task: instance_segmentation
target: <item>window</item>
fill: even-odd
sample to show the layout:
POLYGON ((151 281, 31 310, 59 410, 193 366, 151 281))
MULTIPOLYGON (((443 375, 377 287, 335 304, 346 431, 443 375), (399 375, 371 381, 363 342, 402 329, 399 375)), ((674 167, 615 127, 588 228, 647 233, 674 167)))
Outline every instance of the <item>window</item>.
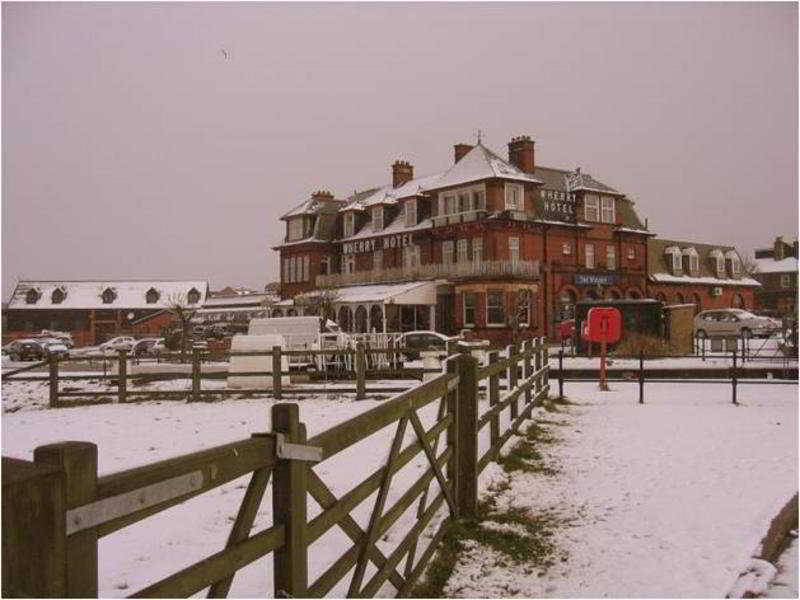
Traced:
POLYGON ((472 239, 472 256, 473 262, 481 262, 483 259, 483 238, 477 237, 472 239))
POLYGON ((518 262, 520 258, 520 241, 519 237, 509 237, 509 257, 512 262, 518 262))
POLYGON ((54 304, 61 304, 66 297, 66 291, 61 287, 55 289, 52 293, 51 298, 51 302, 54 304))
POLYGON ((472 200, 474 209, 479 210, 485 210, 486 206, 485 198, 485 194, 483 189, 472 190, 472 200))
POLYGON ((294 268, 295 266, 294 257, 290 257, 288 260, 289 264, 289 274, 288 279, 287 281, 291 283, 295 281, 295 273, 294 268))
POLYGON ((192 288, 187 294, 187 302, 190 304, 197 304, 200 300, 200 292, 196 288, 192 288))
POLYGON ((523 186, 519 184, 505 183, 505 210, 523 210, 523 186))
POLYGON ((41 296, 40 292, 35 289, 29 289, 26 294, 25 298, 26 304, 34 304, 38 301, 41 296))
POLYGON ((606 246, 606 268, 609 270, 616 270, 616 251, 615 247, 611 246, 606 246))
POLYGON ((116 292, 111 288, 106 288, 101 295, 102 302, 105 304, 111 304, 116 298, 116 292))
POLYGON ((730 257, 730 268, 731 276, 738 277, 741 273, 741 264, 738 257, 730 257))
POLYGON ((699 256, 695 253, 689 255, 689 270, 692 275, 697 275, 699 271, 699 256))
POLYGON ((588 269, 593 269, 595 268, 594 244, 585 244, 585 267, 588 269))
POLYGON ((296 217, 294 218, 290 218, 288 222, 288 240, 290 241, 302 239, 304 236, 303 225, 304 217, 296 217))
POLYGON ((781 274, 780 284, 781 288, 790 288, 791 286, 791 280, 792 276, 789 274, 783 274, 782 276, 781 274))
POLYGON ((627 251, 627 258, 630 260, 634 260, 636 257, 636 251, 635 247, 629 247, 627 251))
POLYGON ((351 237, 354 233, 354 228, 355 212, 350 211, 344 214, 344 237, 351 237))
POLYGON ((565 255, 571 255, 572 246, 570 242, 565 242, 563 243, 562 244, 562 254, 565 255))
POLYGON ((599 198, 595 195, 587 194, 584 199, 584 221, 599 222, 599 198))
POLYGON ((506 311, 504 302, 505 298, 504 292, 500 291, 487 291, 487 325, 504 325, 506 321, 506 311))
POLYGON ((613 197, 603 197, 601 206, 602 208, 602 222, 607 223, 615 223, 615 205, 613 197))
POLYGON ((160 295, 158 291, 154 288, 150 288, 146 293, 146 303, 151 304, 156 303, 159 299, 160 295))
POLYGON ((452 195, 447 195, 440 199, 440 206, 442 214, 453 214, 457 212, 457 196, 450 194, 452 195))
POLYGON ((310 278, 310 256, 306 255, 302 257, 303 263, 303 281, 309 282, 310 278))
POLYGON ((464 263, 468 261, 468 241, 466 238, 458 239, 457 246, 457 262, 464 263))
POLYGON ((464 312, 463 317, 463 322, 464 326, 474 326, 476 317, 476 294, 471 292, 465 292, 463 295, 463 308, 464 312))
POLYGON ((320 265, 320 275, 328 275, 330 272, 330 257, 326 257, 321 258, 320 265))
POLYGON ((405 223, 406 227, 411 227, 417 224, 417 199, 410 199, 405 201, 405 223))
POLYGON ((343 265, 344 269, 343 272, 349 274, 353 273, 355 270, 355 255, 351 254, 347 254, 349 255, 345 255, 343 265))
POLYGON ((419 266, 420 262, 420 247, 417 245, 410 245, 403 249, 403 254, 404 266, 408 269, 413 269, 419 266))
POLYGON ((376 206, 372 208, 371 216, 372 218, 372 231, 381 231, 383 228, 384 219, 383 218, 383 206, 376 206))
POLYGON ((290 272, 290 263, 289 259, 284 259, 283 262, 283 280, 284 282, 288 282, 290 281, 289 274, 290 276, 289 270, 290 272))
POLYGON ((467 192, 459 192, 458 195, 458 206, 459 212, 466 212, 471 210, 471 195, 467 192))
POLYGON ((454 250, 454 241, 444 241, 442 244, 443 264, 450 264, 454 262, 454 258, 453 254, 454 250))
POLYGON ((672 265, 673 273, 678 274, 682 274, 682 260, 680 252, 672 252, 672 265))
POLYGON ((373 270, 381 270, 383 267, 383 251, 379 249, 373 253, 373 270))

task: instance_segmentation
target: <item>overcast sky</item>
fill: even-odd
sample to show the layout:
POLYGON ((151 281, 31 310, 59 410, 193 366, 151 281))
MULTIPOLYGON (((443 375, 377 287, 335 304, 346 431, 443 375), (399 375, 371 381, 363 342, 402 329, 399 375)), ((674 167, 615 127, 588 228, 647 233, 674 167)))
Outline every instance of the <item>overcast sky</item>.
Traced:
POLYGON ((17 279, 144 278, 207 278, 214 288, 238 284, 258 288, 279 277, 274 246, 284 233, 278 217, 322 187, 340 196, 390 181, 390 164, 399 157, 411 161, 418 176, 441 171, 452 164, 453 143, 472 142, 480 128, 485 144, 505 158, 510 137, 526 133, 535 139, 538 165, 581 169, 627 194, 659 236, 736 245, 744 254, 780 235, 798 236, 798 8, 796 3, 446 4, 288 4, 2 3, 2 298, 7 299, 17 279))

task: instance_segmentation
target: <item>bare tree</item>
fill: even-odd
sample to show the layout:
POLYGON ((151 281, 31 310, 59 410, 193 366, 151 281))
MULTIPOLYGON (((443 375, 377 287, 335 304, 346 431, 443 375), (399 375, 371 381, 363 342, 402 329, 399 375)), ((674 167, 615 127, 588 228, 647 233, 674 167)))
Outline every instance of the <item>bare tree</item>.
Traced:
POLYGON ((313 292, 295 298, 295 304, 304 308, 306 313, 311 312, 320 317, 320 332, 324 332, 325 321, 328 319, 335 320, 335 314, 334 303, 336 303, 339 297, 338 289, 324 285, 313 292))
POLYGON ((752 276, 759 271, 758 264, 753 257, 747 256, 742 261, 742 270, 744 274, 748 276, 752 276))
POLYGON ((185 360, 189 340, 191 331, 191 321, 197 312, 197 308, 191 306, 188 302, 186 294, 178 293, 169 295, 166 301, 167 311, 174 317, 181 327, 181 361, 185 360))
POLYGON ((513 310, 509 323, 512 331, 512 343, 516 345, 518 342, 522 325, 530 322, 532 306, 532 295, 530 289, 521 289, 515 292, 513 310))

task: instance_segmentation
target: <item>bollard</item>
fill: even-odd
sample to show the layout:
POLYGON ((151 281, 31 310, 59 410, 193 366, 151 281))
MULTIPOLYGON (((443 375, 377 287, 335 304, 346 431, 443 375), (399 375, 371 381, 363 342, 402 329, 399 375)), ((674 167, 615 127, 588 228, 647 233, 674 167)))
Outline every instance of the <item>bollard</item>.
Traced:
POLYGON ((54 354, 49 356, 49 404, 50 408, 58 408, 58 376, 59 371, 58 360, 58 356, 54 354))
POLYGON ((273 398, 280 400, 282 397, 282 353, 281 346, 275 345, 272 349, 272 378, 273 398))
POLYGON ((118 403, 124 403, 127 399, 127 350, 119 350, 118 385, 118 403))
POLYGON ((560 401, 564 398, 563 393, 564 378, 563 373, 563 347, 559 352, 559 369, 558 376, 559 396, 560 401))
POLYGON ((732 379, 732 402, 734 405, 738 405, 737 398, 737 353, 735 348, 733 354, 732 379))
POLYGON ((356 400, 362 400, 366 398, 365 383, 365 373, 366 367, 364 342, 358 341, 356 344, 355 369, 356 377, 356 400))
POLYGON ((192 350, 192 382, 191 401, 196 402, 200 400, 200 376, 201 372, 200 363, 200 349, 195 347, 192 350))
POLYGON ((643 351, 640 351, 639 360, 639 403, 642 404, 644 403, 644 385, 645 381, 644 370, 643 355, 643 351))

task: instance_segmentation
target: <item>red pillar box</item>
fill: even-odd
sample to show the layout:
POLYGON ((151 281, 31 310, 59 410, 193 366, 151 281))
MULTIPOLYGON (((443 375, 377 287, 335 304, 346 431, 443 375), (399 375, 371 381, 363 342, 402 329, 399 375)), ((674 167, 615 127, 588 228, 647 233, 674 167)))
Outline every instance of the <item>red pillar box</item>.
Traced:
POLYGON ((601 342, 600 391, 608 391, 606 371, 606 356, 607 344, 619 341, 621 334, 621 314, 619 310, 615 308, 605 307, 597 307, 589 310, 587 317, 587 336, 590 342, 601 342))

